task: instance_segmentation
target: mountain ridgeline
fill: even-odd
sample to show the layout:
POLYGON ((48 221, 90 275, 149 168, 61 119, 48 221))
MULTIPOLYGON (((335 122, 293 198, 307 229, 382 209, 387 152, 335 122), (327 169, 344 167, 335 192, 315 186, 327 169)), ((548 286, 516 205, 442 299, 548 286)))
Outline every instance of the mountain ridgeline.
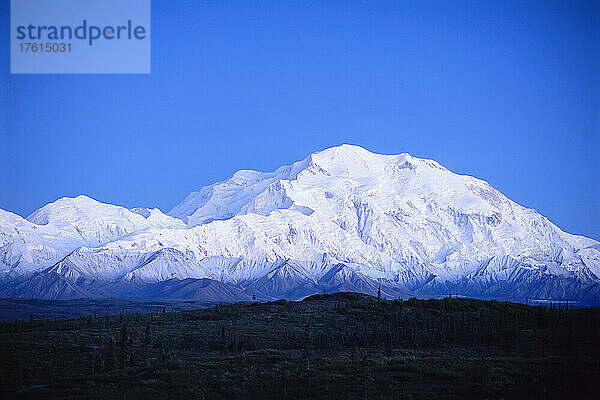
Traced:
POLYGON ((453 173, 436 162, 407 155, 377 155, 357 146, 343 145, 312 154, 305 159, 270 173, 240 170, 229 179, 191 193, 167 215, 157 209, 128 208, 102 203, 85 196, 62 198, 43 207, 26 218, 0 209, 0 296, 51 299, 106 297, 146 299, 220 301, 298 299, 320 292, 355 291, 390 298, 427 297, 449 295, 524 301, 545 299, 574 301, 584 304, 600 304, 600 242, 564 232, 539 213, 515 203, 481 179, 453 173))

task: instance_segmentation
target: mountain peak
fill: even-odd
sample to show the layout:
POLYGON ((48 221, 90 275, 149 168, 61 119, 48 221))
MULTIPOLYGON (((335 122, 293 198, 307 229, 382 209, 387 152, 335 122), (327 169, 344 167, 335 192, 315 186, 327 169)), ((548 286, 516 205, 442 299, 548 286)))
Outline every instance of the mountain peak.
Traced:
POLYGON ((592 298, 600 291, 600 253, 592 240, 566 234, 537 212, 516 204, 485 182, 469 176, 452 173, 436 162, 407 154, 387 155, 374 153, 359 146, 344 144, 311 154, 303 160, 268 173, 241 169, 229 179, 192 193, 169 214, 189 223, 164 215, 159 209, 136 208, 132 209, 98 202, 86 196, 60 199, 41 208, 29 217, 30 222, 0 212, 0 272, 30 271, 53 265, 62 257, 93 281, 99 279, 117 280, 126 289, 127 276, 149 282, 174 278, 208 278, 273 295, 295 298, 313 293, 322 287, 373 292, 380 286, 385 293, 404 288, 426 294, 444 294, 450 290, 486 296, 498 287, 508 288, 510 296, 566 296, 576 299, 592 298), (348 268, 331 268, 341 263, 348 268))
POLYGON ((390 156, 382 154, 380 154, 370 151, 358 145, 346 144, 341 144, 341 145, 330 147, 320 151, 315 152, 310 155, 310 158, 314 160, 335 160, 339 162, 346 162, 359 159, 369 162, 375 162, 390 156))
POLYGON ((83 216, 89 216, 100 217, 108 213, 117 213, 122 214, 126 209, 122 207, 100 202, 92 198, 85 195, 79 195, 75 197, 63 197, 45 205, 31 214, 26 219, 31 222, 40 225, 45 225, 52 222, 61 223, 70 222, 83 216))
POLYGON ((372 152, 358 145, 346 144, 342 144, 311 154, 310 158, 314 163, 327 170, 333 173, 341 173, 345 175, 355 175, 359 176, 371 173, 373 174, 382 173, 385 168, 390 168, 394 166, 398 166, 402 168, 415 169, 418 167, 427 167, 445 171, 449 171, 437 162, 433 160, 425 159, 416 157, 406 152, 398 154, 383 154, 372 152))
POLYGON ((344 143, 339 145, 330 147, 323 150, 312 153, 314 155, 322 154, 326 155, 335 154, 339 154, 343 155, 344 154, 359 153, 372 155, 376 155, 377 153, 372 152, 358 145, 344 143))
POLYGON ((59 204, 63 203, 64 204, 70 203, 71 204, 104 204, 84 194, 81 194, 76 196, 72 197, 65 196, 60 198, 53 202, 49 203, 48 204, 48 205, 55 204, 59 204))
MULTIPOLYGON (((417 192, 434 193, 450 189, 456 191, 460 188, 465 189, 474 179, 453 174, 435 161, 415 157, 407 153, 392 155, 377 154, 357 145, 344 144, 313 153, 306 158, 291 165, 282 167, 272 172, 260 172, 252 170, 239 170, 230 179, 202 188, 198 191, 190 193, 182 202, 170 211, 169 215, 181 219, 191 225, 200 225, 216 220, 228 219, 238 214, 252 213, 266 215, 275 210, 293 208, 311 213, 312 206, 306 204, 301 193, 295 189, 296 196, 290 196, 290 186, 301 186, 305 189, 312 188, 316 190, 325 186, 337 187, 343 192, 348 191, 344 187, 350 184, 359 187, 389 196, 393 193, 397 196, 403 193, 413 195, 417 192), (293 207, 297 200, 301 200, 297 207, 293 207)), ((339 194, 345 198, 349 193, 339 194)))

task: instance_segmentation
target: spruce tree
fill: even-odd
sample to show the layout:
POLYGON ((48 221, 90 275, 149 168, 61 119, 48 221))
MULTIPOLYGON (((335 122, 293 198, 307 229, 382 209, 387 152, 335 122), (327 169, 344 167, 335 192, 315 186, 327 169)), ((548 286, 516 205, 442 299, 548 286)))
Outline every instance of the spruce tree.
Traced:
POLYGON ((149 321, 146 325, 145 333, 144 338, 144 345, 146 348, 150 348, 152 343, 151 333, 149 321))
POLYGON ((121 327, 120 343, 119 362, 120 368, 124 368, 126 364, 127 353, 128 343, 128 334, 127 329, 125 324, 123 323, 121 327))
POLYGON ((221 356, 223 356, 227 354, 227 341, 225 329, 225 326, 222 326, 221 333, 221 356))
POLYGON ((108 371, 114 370, 115 368, 114 344, 112 337, 109 337, 108 345, 106 354, 105 359, 105 369, 108 371))

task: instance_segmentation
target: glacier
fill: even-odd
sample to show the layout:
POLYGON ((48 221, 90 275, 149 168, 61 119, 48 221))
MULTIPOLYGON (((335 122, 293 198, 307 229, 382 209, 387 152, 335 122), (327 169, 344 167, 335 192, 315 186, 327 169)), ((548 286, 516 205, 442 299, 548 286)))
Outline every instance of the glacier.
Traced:
POLYGON ((382 156, 355 145, 342 145, 311 154, 303 160, 269 173, 241 170, 228 179, 193 192, 167 214, 158 209, 128 208, 98 202, 88 197, 63 198, 44 206, 26 218, 0 209, 0 296, 62 299, 85 297, 107 297, 226 301, 287 298, 298 299, 317 292, 354 291, 375 294, 380 287, 384 297, 439 296, 452 295, 513 300, 540 299, 568 300, 588 304, 600 304, 600 242, 564 232, 535 210, 518 205, 484 181, 471 176, 455 174, 434 161, 403 154, 382 156))

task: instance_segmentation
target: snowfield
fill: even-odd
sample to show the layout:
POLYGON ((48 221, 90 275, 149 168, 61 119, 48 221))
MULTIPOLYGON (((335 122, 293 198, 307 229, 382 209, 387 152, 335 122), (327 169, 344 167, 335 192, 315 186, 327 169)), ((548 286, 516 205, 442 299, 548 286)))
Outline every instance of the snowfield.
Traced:
POLYGON ((552 298, 598 304, 600 300, 600 242, 566 233, 534 210, 520 206, 480 179, 453 173, 436 162, 410 156, 374 154, 358 146, 344 145, 317 152, 300 161, 269 173, 245 170, 237 172, 229 179, 191 193, 166 215, 157 209, 132 209, 101 203, 87 197, 62 198, 39 209, 26 219, 0 209, 0 293, 12 297, 64 298, 113 296, 133 298, 191 299, 208 297, 225 301, 249 299, 253 294, 262 299, 284 298, 297 299, 316 292, 346 290, 375 294, 379 286, 386 297, 457 294, 475 297, 520 300, 528 298, 552 298))

